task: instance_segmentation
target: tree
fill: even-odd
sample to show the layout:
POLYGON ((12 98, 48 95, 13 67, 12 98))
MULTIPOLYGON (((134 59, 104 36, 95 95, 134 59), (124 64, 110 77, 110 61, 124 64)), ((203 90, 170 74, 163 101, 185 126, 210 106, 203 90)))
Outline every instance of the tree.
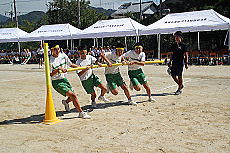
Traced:
MULTIPOLYGON (((54 0, 53 2, 49 2, 48 6, 48 10, 47 14, 48 18, 48 23, 51 24, 69 23, 72 25, 77 27, 78 23, 77 10, 77 1, 75 0, 67 1, 69 0, 54 0)), ((81 23, 81 27, 79 28, 83 29, 86 28, 94 23, 99 20, 106 19, 108 17, 101 13, 97 13, 96 10, 92 9, 89 5, 89 2, 87 2, 83 0, 80 1, 81 5, 81 9, 80 7, 81 15, 80 21, 81 23)))

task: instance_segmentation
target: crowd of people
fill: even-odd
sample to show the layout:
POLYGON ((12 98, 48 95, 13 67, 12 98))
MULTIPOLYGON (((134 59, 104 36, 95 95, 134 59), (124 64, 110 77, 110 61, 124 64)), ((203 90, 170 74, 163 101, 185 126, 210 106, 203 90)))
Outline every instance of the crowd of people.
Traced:
MULTIPOLYGON (((42 46, 39 46, 38 49, 31 50, 29 49, 23 49, 23 50, 19 52, 18 50, 0 50, 0 64, 20 64, 25 65, 23 64, 33 63, 33 64, 37 63, 39 64, 39 68, 42 68, 42 66, 44 62, 44 50, 42 46)), ((87 48, 87 54, 89 54, 93 56, 94 57, 98 58, 102 52, 110 52, 115 50, 114 47, 107 46, 103 47, 99 47, 97 48, 93 46, 91 48, 87 48)), ((77 46, 75 49, 69 50, 71 49, 66 49, 62 50, 71 60, 71 61, 75 62, 79 57, 78 50, 79 50, 77 46)), ((51 51, 49 49, 49 56, 51 55, 51 51)))

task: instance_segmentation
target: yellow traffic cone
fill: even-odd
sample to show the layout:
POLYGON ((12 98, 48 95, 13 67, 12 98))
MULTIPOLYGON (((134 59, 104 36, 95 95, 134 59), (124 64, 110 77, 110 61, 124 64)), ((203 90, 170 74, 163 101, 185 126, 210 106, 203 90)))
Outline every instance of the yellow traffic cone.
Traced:
POLYGON ((60 122, 63 122, 57 118, 56 115, 55 109, 54 107, 54 103, 52 97, 51 85, 50 76, 50 68, 49 64, 48 49, 48 43, 44 43, 44 55, 45 65, 46 81, 47 92, 46 99, 46 108, 44 122, 42 123, 50 125, 60 122))

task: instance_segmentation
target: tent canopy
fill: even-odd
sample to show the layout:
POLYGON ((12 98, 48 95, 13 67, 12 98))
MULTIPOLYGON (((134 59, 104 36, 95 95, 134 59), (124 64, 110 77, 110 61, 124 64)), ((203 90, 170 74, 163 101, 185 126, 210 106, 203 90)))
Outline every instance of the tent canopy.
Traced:
POLYGON ((138 35, 138 30, 139 30, 145 27, 145 26, 135 21, 130 18, 124 18, 120 19, 102 20, 96 22, 96 23, 91 26, 87 28, 82 31, 84 33, 81 35, 77 35, 73 34, 73 37, 76 38, 95 38, 114 37, 130 36, 134 36, 138 35))
POLYGON ((212 10, 195 11, 191 12, 177 13, 167 15, 163 18, 152 24, 141 30, 140 33, 142 35, 159 34, 159 33, 163 34, 172 33, 176 31, 189 32, 207 31, 218 30, 226 30, 230 28, 230 19, 223 16, 211 9, 212 10))
POLYGON ((72 36, 73 34, 78 35, 83 31, 69 24, 55 24, 53 25, 44 25, 32 32, 21 38, 20 41, 33 41, 50 40, 62 40, 73 39, 72 36))
POLYGON ((0 31, 0 43, 11 42, 18 42, 21 37, 27 35, 25 34, 29 34, 28 33, 18 28, 1 28, 0 31))

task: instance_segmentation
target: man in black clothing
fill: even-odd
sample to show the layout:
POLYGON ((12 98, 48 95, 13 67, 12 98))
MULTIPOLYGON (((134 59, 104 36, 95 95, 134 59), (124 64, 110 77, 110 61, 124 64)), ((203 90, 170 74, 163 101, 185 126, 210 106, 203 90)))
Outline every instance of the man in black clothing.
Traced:
POLYGON ((178 88, 176 92, 175 91, 175 95, 178 95, 182 93, 183 83, 182 74, 184 65, 185 63, 185 68, 188 69, 188 55, 186 46, 183 42, 182 32, 180 31, 178 31, 174 33, 175 42, 171 47, 171 51, 173 51, 173 53, 170 59, 170 61, 168 65, 171 69, 171 75, 174 80, 178 85, 178 88))

